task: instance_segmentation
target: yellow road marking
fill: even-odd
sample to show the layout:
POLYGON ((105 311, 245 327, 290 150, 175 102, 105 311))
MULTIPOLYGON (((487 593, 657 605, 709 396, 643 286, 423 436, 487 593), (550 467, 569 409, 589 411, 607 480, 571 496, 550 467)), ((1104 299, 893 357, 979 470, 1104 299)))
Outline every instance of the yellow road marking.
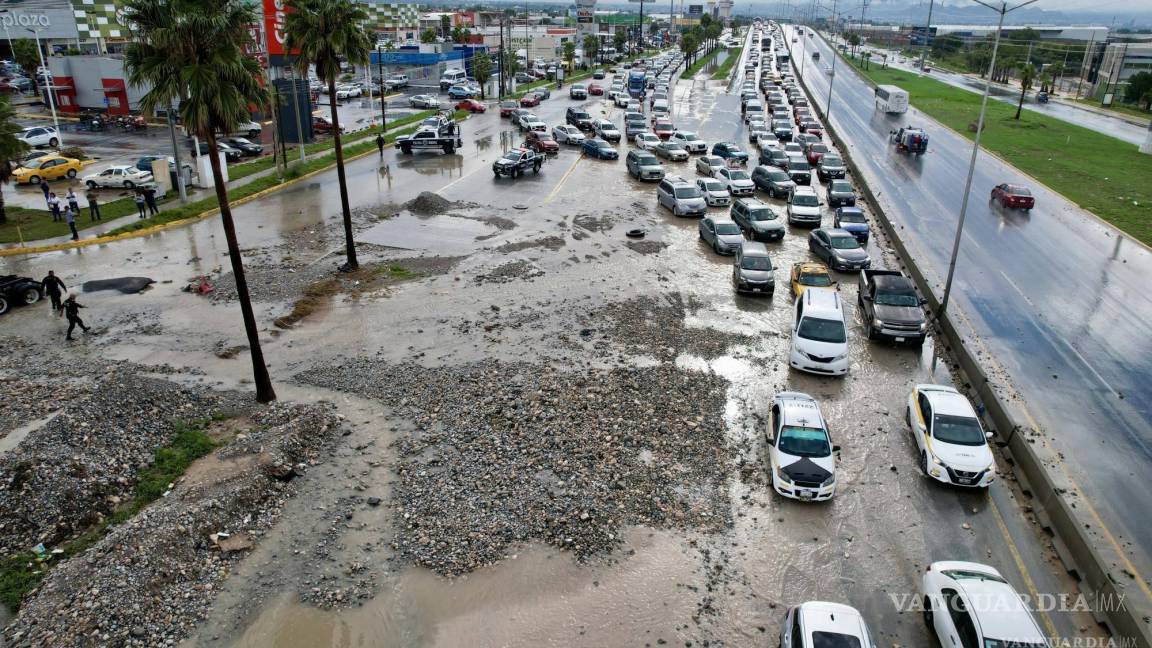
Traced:
MULTIPOLYGON (((1033 601, 1040 601, 1039 593, 1033 580, 1027 568, 1024 563, 1017 547, 1010 535, 999 509, 991 495, 986 492, 986 497, 994 516, 997 525, 1006 542, 1007 546, 1031 596, 1033 601)), ((1058 637, 1058 631, 1047 611, 1038 608, 1036 612, 1040 615, 1050 637, 1058 637)))
POLYGON ((581 151, 581 154, 577 157, 556 186, 549 194, 543 202, 542 205, 546 205, 550 203, 564 185, 567 180, 576 168, 578 163, 583 159, 584 155, 581 151))

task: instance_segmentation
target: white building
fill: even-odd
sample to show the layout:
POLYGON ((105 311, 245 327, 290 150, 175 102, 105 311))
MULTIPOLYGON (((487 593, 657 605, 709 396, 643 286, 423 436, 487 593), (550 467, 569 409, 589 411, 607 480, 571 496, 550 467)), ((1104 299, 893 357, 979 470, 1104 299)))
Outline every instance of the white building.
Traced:
MULTIPOLYGON (((1110 28, 1106 26, 1070 26, 1048 25, 1005 25, 1002 29, 1002 37, 1011 38, 1012 32, 1027 29, 1031 29, 1039 33, 1041 40, 1064 40, 1101 42, 1107 38, 1110 28)), ((956 25, 938 24, 932 26, 935 38, 946 35, 955 35, 968 40, 974 40, 983 39, 995 33, 995 25, 956 25)))

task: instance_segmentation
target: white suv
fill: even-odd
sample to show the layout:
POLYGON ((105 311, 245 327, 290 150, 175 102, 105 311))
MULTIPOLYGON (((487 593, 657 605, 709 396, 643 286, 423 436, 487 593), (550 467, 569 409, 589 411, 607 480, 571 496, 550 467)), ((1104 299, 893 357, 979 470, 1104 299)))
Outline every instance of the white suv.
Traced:
POLYGON ((55 148, 59 145, 59 137, 55 128, 46 126, 44 127, 32 127, 23 129, 16 137, 22 141, 30 147, 47 146, 55 148))
POLYGON ((908 398, 906 417, 916 441, 920 456, 920 468, 925 475, 941 482, 968 487, 988 487, 995 478, 994 458, 986 440, 992 435, 983 431, 975 411, 970 402, 953 387, 920 383, 914 387, 908 398))
POLYGON ((930 631, 935 634, 942 646, 988 646, 1020 648, 1049 648, 1050 644, 1018 594, 996 569, 979 563, 956 561, 941 561, 929 565, 922 578, 923 614, 930 631))
POLYGON ((845 376, 849 370, 847 334, 842 303, 838 292, 806 289, 795 302, 789 358, 790 367, 815 374, 845 376))
POLYGON ((780 647, 785 648, 817 648, 832 647, 855 648, 877 648, 871 638, 862 615, 855 609, 847 605, 825 602, 811 601, 789 609, 782 629, 780 647))
POLYGON ((789 224, 802 224, 819 226, 822 219, 821 201, 812 186, 796 186, 789 195, 787 207, 787 219, 789 224))
POLYGON ((809 395, 796 392, 778 392, 773 400, 769 420, 770 427, 766 436, 768 446, 772 486, 777 493, 785 497, 807 501, 826 501, 834 496, 836 489, 835 465, 840 448, 832 444, 831 437, 816 401, 809 395))
POLYGON ((702 153, 706 153, 708 149, 708 143, 693 132, 685 131, 677 131, 670 136, 670 140, 680 144, 691 154, 702 153))

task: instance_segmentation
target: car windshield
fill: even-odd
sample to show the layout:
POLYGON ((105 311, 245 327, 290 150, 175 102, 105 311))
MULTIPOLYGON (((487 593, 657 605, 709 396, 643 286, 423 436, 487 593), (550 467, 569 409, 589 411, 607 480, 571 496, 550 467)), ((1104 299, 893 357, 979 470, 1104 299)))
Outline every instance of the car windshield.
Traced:
POLYGON ((779 182, 786 181, 790 181, 790 178, 787 173, 779 170, 773 170, 768 173, 767 176, 769 180, 779 182))
POLYGON ((616 125, 609 123, 603 123, 599 126, 601 130, 608 131, 616 130, 616 125))
POLYGON ((810 165, 806 162, 802 161, 798 159, 793 159, 788 161, 788 166, 790 170, 803 171, 811 169, 810 165))
POLYGON ((770 258, 766 256, 745 256, 741 261, 741 268, 746 270, 769 271, 773 269, 770 258))
POLYGON ((728 173, 729 179, 734 180, 748 180, 749 176, 747 172, 740 170, 733 170, 728 173))
POLYGON ((229 144, 246 145, 251 145, 252 143, 248 140, 244 138, 233 138, 228 141, 229 144))
POLYGON ((826 457, 831 455, 831 448, 826 431, 820 428, 791 426, 784 426, 781 431, 777 447, 780 452, 790 455, 804 457, 826 457))
POLYGON ((22 166, 28 169, 39 169, 45 160, 43 159, 35 159, 24 163, 22 166))
POLYGON ((573 118, 578 119, 590 119, 590 115, 586 112, 578 111, 573 113, 573 118))
POLYGON ((694 134, 689 133, 687 134, 682 134, 681 137, 686 141, 698 141, 700 138, 694 134))
POLYGON ((799 278, 799 283, 802 285, 816 287, 829 287, 833 285, 832 279, 829 275, 821 273, 802 273, 799 278))
POLYGON ((680 144, 676 142, 664 142, 663 147, 665 150, 680 151, 684 150, 680 144))
POLYGON ((685 186, 683 187, 677 187, 674 189, 675 197, 683 199, 700 198, 701 196, 699 189, 694 186, 685 186))
MULTIPOLYGON (((831 192, 849 193, 853 191, 851 184, 845 181, 835 180, 831 183, 830 190, 831 192)), ((852 214, 853 218, 858 215, 852 214)))
POLYGON ((806 207, 813 206, 818 206, 819 202, 817 196, 810 194, 797 194, 793 196, 791 204, 795 206, 802 206, 806 207))
POLYGON ((718 235, 737 235, 741 234, 741 230, 735 223, 729 222, 721 222, 715 224, 715 230, 718 235))
POLYGON ((764 221, 775 220, 778 216, 769 208, 763 207, 761 208, 754 208, 749 210, 749 219, 755 221, 764 221))
POLYGON ((705 180, 702 184, 703 188, 707 191, 712 192, 726 192, 726 189, 723 184, 718 181, 712 180, 705 180))
POLYGON ((1012 195, 1017 196, 1027 197, 1032 195, 1029 189, 1024 187, 1016 186, 1008 186, 1008 193, 1012 195))
POLYGON ((985 445, 985 436, 975 418, 938 414, 933 417, 933 437, 941 441, 959 445, 976 446, 985 445))
POLYGON ((916 307, 920 304, 919 299, 914 292, 879 292, 874 298, 876 305, 881 305, 903 307, 916 307))
MULTIPOLYGON (((822 631, 816 631, 812 633, 813 642, 812 648, 860 648, 861 644, 858 638, 854 636, 834 632, 822 631)), ((813 56, 817 57, 819 53, 814 53, 813 56)))
POLYGON ((512 151, 514 152, 507 152, 502 158, 513 162, 520 161, 521 153, 512 151))
POLYGON ((831 248, 843 250, 859 249, 859 244, 853 236, 832 236, 830 239, 831 248))
POLYGON ((604 141, 598 141, 594 143, 596 147, 602 150, 612 150, 612 146, 608 143, 604 141))
POLYGON ((843 164, 842 160, 838 157, 827 155, 825 155, 821 161, 824 166, 842 166, 843 164))
POLYGON ((636 155, 637 162, 641 165, 655 165, 659 164, 658 160, 652 155, 648 154, 642 155, 636 155))
POLYGON ((812 317, 803 317, 797 334, 801 338, 819 342, 834 343, 844 343, 846 339, 846 333, 844 325, 841 321, 812 317))

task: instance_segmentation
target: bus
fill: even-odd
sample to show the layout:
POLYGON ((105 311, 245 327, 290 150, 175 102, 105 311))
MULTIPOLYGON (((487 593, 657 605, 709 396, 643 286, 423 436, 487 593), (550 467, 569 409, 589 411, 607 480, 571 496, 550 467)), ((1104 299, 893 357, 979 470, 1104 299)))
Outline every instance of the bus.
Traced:
POLYGON ((886 113, 904 113, 908 110, 909 102, 909 97, 906 91, 896 86, 890 85, 879 85, 875 90, 875 102, 876 108, 886 113))
POLYGON ((647 85, 647 74, 645 69, 632 69, 628 75, 627 88, 630 95, 634 97, 638 97, 645 92, 647 85))
POLYGON ((766 52, 771 51, 773 43, 772 42, 773 38, 769 36, 767 37, 762 37, 761 40, 760 47, 761 51, 766 52))
POLYGON ((778 49, 776 52, 776 59, 778 63, 788 63, 790 59, 790 55, 788 49, 778 49))

